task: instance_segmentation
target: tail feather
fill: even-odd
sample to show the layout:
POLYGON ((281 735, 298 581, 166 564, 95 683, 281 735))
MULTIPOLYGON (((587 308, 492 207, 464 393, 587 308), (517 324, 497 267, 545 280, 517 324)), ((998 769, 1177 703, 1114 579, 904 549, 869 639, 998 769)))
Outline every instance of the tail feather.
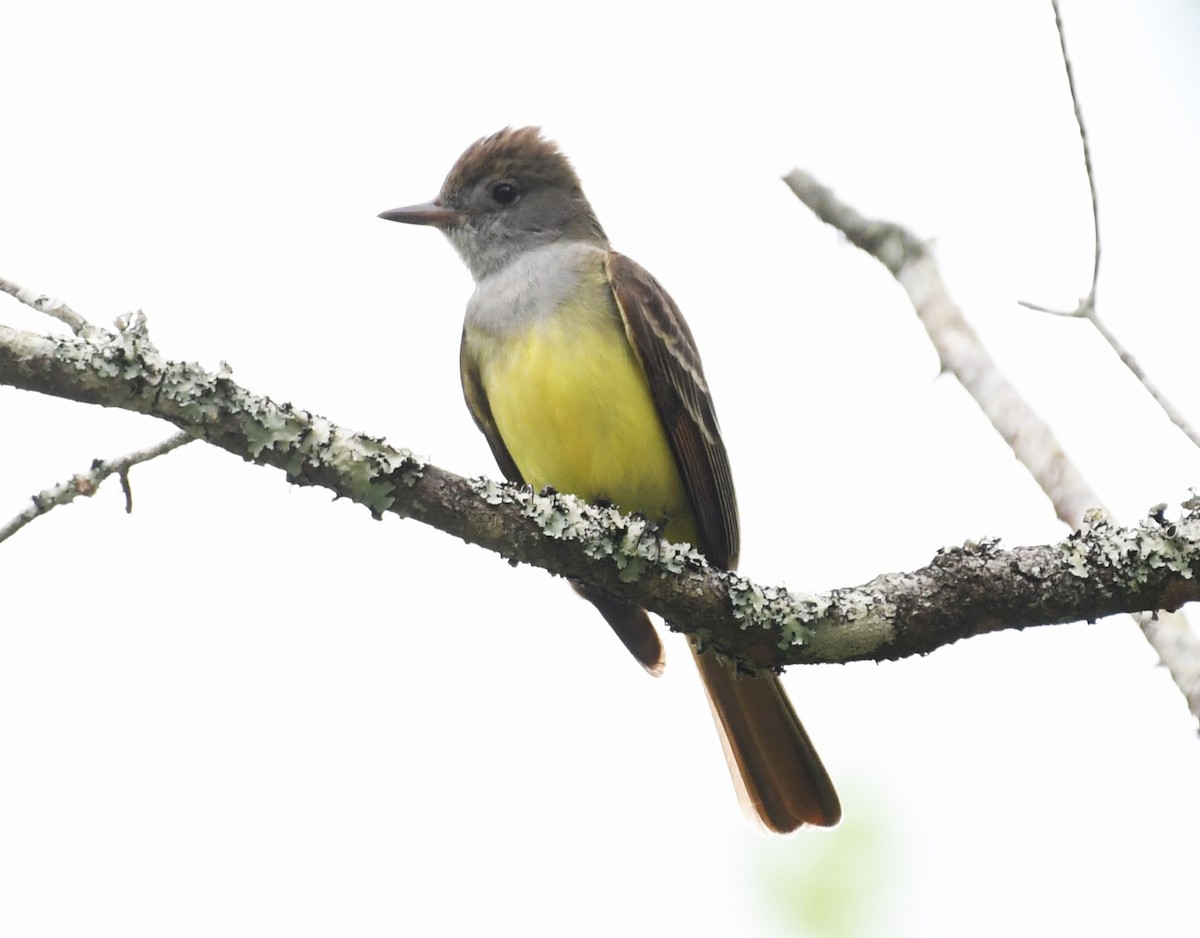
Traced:
MULTIPOLYGON (((739 799, 746 811, 771 832, 788 833, 805 824, 827 827, 838 824, 842 810, 835 789, 778 679, 771 675, 739 677, 731 665, 709 653, 699 653, 692 647, 739 799)), ((661 674, 666 661, 662 642, 644 610, 573 581, 573 587, 599 610, 625 646, 653 677, 661 674)))
POLYGON ((665 652, 661 639, 643 608, 618 600, 576 581, 571 582, 577 592, 596 607, 625 646, 649 674, 656 677, 660 676, 665 666, 665 652))
POLYGON ((840 821, 841 811, 838 796, 815 750, 776 676, 738 677, 732 666, 712 655, 698 652, 692 647, 722 741, 733 780, 743 804, 768 830, 786 834, 805 824, 828 827, 840 821))

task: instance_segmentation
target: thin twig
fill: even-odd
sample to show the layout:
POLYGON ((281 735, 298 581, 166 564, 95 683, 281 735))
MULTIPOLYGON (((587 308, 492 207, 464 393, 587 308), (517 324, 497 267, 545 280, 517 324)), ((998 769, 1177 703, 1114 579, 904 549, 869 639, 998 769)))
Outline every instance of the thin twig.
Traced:
POLYGON ((0 276, 0 291, 8 293, 27 306, 61 321, 67 324, 77 336, 90 324, 86 320, 64 302, 42 294, 36 294, 0 276))
POLYGON ((1076 88, 1073 69, 1067 49, 1063 24, 1058 0, 1051 0, 1055 16, 1055 22, 1072 104, 1079 132, 1086 175, 1088 181, 1093 220, 1094 248, 1093 270, 1089 292, 1082 305, 1089 316, 1094 316, 1095 308, 1095 300, 1101 256, 1101 243, 1097 191, 1088 136, 1076 88))
POLYGON ((1094 307, 1087 317, 1121 360, 1151 396, 1171 422, 1196 446, 1200 448, 1200 436, 1178 409, 1174 407, 1157 386, 1148 376, 1134 358, 1120 343, 1115 336, 1097 316, 1094 307))
POLYGON ((1100 227, 1096 186, 1088 137, 1076 89, 1073 68, 1067 50, 1064 30, 1058 0, 1051 0, 1060 47, 1070 95, 1081 143, 1086 176, 1088 182, 1092 212, 1094 241, 1093 272, 1088 293, 1073 310, 1057 310, 1022 300, 1017 301, 1020 305, 1035 311, 1066 317, 1094 319, 1096 294, 1101 254, 1100 227))
MULTIPOLYGON (((936 264, 925 243, 896 223, 867 219, 806 173, 795 169, 784 179, 796 195, 818 218, 842 232, 851 243, 883 263, 905 289, 938 354, 943 371, 952 374, 971 395, 1053 503, 1057 516, 1074 529, 1082 524, 1088 509, 1101 507, 1101 500, 1060 447, 1048 425, 1037 416, 1002 373, 945 289, 936 264)), ((1193 715, 1200 720, 1200 639, 1180 614, 1161 614, 1157 617, 1138 617, 1139 625, 1183 694, 1193 715)))
POLYGON ((80 496, 92 496, 107 477, 115 473, 120 477, 125 496, 127 513, 132 512, 132 496, 128 477, 129 469, 134 465, 154 459, 196 439, 189 432, 181 431, 153 446, 132 452, 113 460, 95 460, 89 470, 44 490, 31 498, 31 505, 0 527, 0 543, 38 517, 61 505, 67 504, 80 496))
POLYGON ((1058 0, 1051 0, 1068 86, 1081 143, 1084 164, 1091 202, 1094 238, 1094 260, 1090 290, 1074 310, 1056 310, 1026 301, 1018 301, 1020 305, 1035 311, 1065 317, 1086 319, 1092 324, 1175 426, 1180 429, 1195 446, 1200 447, 1200 434, 1192 428, 1182 413, 1170 403, 1163 393, 1151 380, 1098 315, 1096 297, 1101 251, 1100 223, 1098 208, 1097 189, 1088 136, 1076 87, 1072 64, 1067 49, 1063 24, 1058 0))

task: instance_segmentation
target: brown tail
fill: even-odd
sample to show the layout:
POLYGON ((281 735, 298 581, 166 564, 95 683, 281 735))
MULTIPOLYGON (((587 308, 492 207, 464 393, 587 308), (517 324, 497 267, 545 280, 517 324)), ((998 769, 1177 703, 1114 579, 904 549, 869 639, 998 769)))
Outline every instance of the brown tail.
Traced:
MULTIPOLYGON (((738 677, 732 667, 710 654, 698 654, 692 647, 740 801, 769 830, 785 834, 803 825, 834 826, 842 816, 839 801, 830 779, 778 680, 774 676, 738 677)), ((664 666, 664 647, 643 609, 594 590, 581 583, 573 582, 575 589, 596 606, 633 655, 651 675, 659 676, 664 666)))
POLYGON ((773 676, 738 677, 731 666, 712 655, 698 653, 693 649, 740 800, 771 832, 788 833, 805 824, 828 827, 836 824, 841 816, 840 803, 830 779, 777 678, 773 676))

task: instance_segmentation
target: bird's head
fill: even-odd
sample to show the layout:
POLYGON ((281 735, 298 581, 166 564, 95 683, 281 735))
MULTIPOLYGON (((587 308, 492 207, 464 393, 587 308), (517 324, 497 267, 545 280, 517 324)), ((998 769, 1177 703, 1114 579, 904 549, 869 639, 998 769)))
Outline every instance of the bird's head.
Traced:
POLYGON ((438 227, 448 236, 477 281, 507 265, 516 255, 559 241, 579 241, 607 245, 607 239, 582 190, 579 178, 565 155, 534 126, 516 129, 508 128, 474 142, 456 161, 434 201, 383 212, 380 216, 387 220, 438 227))

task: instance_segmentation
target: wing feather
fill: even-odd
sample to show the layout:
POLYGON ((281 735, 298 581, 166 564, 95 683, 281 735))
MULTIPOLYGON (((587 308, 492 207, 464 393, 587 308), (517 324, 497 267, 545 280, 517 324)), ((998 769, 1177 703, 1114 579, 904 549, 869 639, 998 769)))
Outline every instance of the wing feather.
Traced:
POLYGON ((630 341, 642 363, 657 408, 689 496, 706 556, 714 563, 729 569, 736 567, 740 537, 736 499, 728 459, 694 338, 675 302, 653 276, 635 262, 617 252, 609 252, 606 261, 607 274, 630 341))
POLYGON ((497 426, 475 361, 468 353, 466 333, 464 329, 460 350, 460 375, 465 400, 474 421, 487 440, 497 464, 508 481, 518 484, 524 484, 524 480, 503 439, 497 426))

